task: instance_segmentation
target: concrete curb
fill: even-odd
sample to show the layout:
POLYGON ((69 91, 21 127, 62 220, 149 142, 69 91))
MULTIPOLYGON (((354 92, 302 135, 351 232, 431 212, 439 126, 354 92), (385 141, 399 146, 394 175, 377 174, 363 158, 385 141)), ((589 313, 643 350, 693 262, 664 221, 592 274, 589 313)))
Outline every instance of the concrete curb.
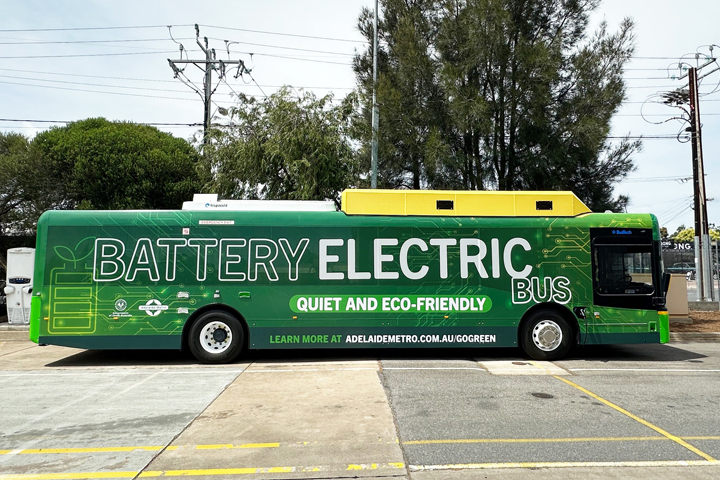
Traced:
POLYGON ((4 323, 0 325, 0 341, 18 341, 29 340, 29 325, 17 324, 12 324, 4 323))
POLYGON ((670 343, 677 343, 700 342, 720 342, 720 333, 714 332, 670 332, 670 343))

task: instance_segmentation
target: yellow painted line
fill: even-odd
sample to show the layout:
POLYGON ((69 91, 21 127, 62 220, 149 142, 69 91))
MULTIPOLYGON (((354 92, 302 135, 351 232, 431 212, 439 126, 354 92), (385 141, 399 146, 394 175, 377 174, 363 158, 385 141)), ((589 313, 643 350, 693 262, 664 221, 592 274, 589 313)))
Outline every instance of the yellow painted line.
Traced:
POLYGON ((281 443, 255 443, 237 445, 231 444, 207 445, 169 446, 166 448, 163 446, 130 446, 108 447, 80 448, 58 448, 36 449, 12 450, 0 450, 0 455, 14 453, 19 455, 34 454, 69 454, 92 453, 108 453, 121 452, 144 451, 160 451, 164 449, 168 451, 172 451, 180 449, 213 450, 214 449, 241 449, 264 448, 278 448, 281 443))
POLYGON ((137 450, 144 451, 159 451, 164 448, 161 446, 140 446, 134 447, 107 447, 85 448, 75 448, 53 449, 27 449, 19 451, 18 454, 58 454, 81 453, 95 453, 118 452, 129 452, 137 450))
POLYGON ((35 474, 0 474, 0 480, 77 480, 94 479, 117 478, 134 478, 139 473, 132 471, 125 471, 123 472, 93 472, 71 473, 57 473, 35 474))
MULTIPOLYGON (((12 454, 23 455, 52 454, 112 453, 141 451, 154 452, 163 450, 170 451, 176 451, 180 449, 206 450, 231 449, 280 448, 282 443, 277 442, 271 443, 224 444, 189 445, 157 446, 128 446, 84 448, 50 448, 15 450, 11 449, 0 450, 0 455, 12 454)), ((401 445, 428 445, 451 444, 489 444, 556 443, 613 442, 644 441, 675 441, 668 436, 644 437, 596 437, 542 438, 506 438, 454 439, 435 439, 404 441, 401 445)), ((720 441, 720 436, 683 436, 678 438, 685 441, 701 440, 714 441, 720 441)), ((298 447, 323 446, 323 442, 298 442, 291 444, 285 444, 284 447, 298 447)), ((392 442, 384 442, 388 444, 400 444, 399 439, 392 442)))
POLYGON ((256 443, 252 444, 248 444, 234 445, 235 444, 198 445, 193 448, 199 450, 224 449, 234 449, 257 448, 278 448, 280 445, 280 443, 256 443))
POLYGON ((427 440, 405 441, 402 445, 424 445, 447 444, 481 444, 504 443, 559 443, 582 442, 607 442, 630 441, 666 441, 670 439, 663 437, 579 437, 577 438, 530 438, 508 439, 458 439, 436 440, 427 440))
POLYGON ((702 460, 694 461, 631 461, 609 462, 525 462, 461 464, 427 465, 409 465, 408 468, 411 472, 423 471, 446 470, 500 469, 526 469, 549 468, 595 467, 678 467, 701 466, 720 466, 720 462, 714 462, 702 460))
POLYGON ((662 435, 684 447, 699 456, 710 462, 717 463, 716 459, 678 437, 671 434, 665 430, 646 421, 615 404, 603 398, 565 378, 558 376, 554 376, 554 378, 558 379, 592 397, 608 406, 638 422, 662 435))
POLYGON ((385 470, 389 469, 396 470, 405 468, 405 463, 388 463, 386 464, 354 464, 335 466, 317 466, 295 467, 286 466, 266 467, 228 468, 174 470, 137 472, 133 471, 105 472, 86 472, 31 474, 0 474, 0 480, 74 480, 139 477, 145 478, 193 476, 247 475, 258 474, 263 474, 321 472, 328 472, 342 470, 350 471, 365 470, 385 470))

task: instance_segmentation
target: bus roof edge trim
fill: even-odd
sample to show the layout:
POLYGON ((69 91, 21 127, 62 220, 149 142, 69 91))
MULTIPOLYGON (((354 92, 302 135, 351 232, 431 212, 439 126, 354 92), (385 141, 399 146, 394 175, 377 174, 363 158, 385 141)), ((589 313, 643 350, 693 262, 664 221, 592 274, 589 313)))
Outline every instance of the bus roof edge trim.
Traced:
POLYGON ((207 199, 206 201, 193 201, 183 202, 182 210, 197 211, 266 211, 289 212, 333 212, 338 211, 333 201, 308 201, 286 200, 217 200, 216 194, 214 200, 207 199))
POLYGON ((440 216, 507 217, 533 217, 576 216, 592 212, 573 192, 567 191, 457 191, 435 190, 383 190, 353 189, 342 191, 342 211, 349 215, 440 216))

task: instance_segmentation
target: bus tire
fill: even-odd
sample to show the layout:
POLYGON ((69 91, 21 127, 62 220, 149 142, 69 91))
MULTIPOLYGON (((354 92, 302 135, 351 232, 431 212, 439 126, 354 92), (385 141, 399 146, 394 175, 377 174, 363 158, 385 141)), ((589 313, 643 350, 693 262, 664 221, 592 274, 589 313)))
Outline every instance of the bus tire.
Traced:
POLYGON ((536 360, 556 360, 565 356, 572 347, 573 332, 571 326, 563 316, 554 310, 547 309, 535 312, 524 324, 521 333, 521 346, 526 355, 536 360))
POLYGON ((203 313, 191 326, 188 337, 188 347, 197 360, 203 363, 212 364, 228 363, 234 360, 241 352, 244 342, 244 332, 240 321, 234 316, 227 312, 219 310, 214 310, 203 313))

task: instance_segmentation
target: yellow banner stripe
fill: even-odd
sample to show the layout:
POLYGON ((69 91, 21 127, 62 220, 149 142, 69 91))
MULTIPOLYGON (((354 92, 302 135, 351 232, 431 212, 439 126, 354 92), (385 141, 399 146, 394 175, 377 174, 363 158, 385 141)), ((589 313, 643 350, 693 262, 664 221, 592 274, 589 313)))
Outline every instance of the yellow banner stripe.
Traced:
POLYGON ((709 462, 718 462, 713 457, 695 447, 678 437, 671 434, 663 429, 652 424, 646 421, 613 403, 595 394, 567 379, 559 376, 554 376, 554 378, 558 379, 592 397, 610 407, 640 423, 675 442, 703 458, 709 462))

